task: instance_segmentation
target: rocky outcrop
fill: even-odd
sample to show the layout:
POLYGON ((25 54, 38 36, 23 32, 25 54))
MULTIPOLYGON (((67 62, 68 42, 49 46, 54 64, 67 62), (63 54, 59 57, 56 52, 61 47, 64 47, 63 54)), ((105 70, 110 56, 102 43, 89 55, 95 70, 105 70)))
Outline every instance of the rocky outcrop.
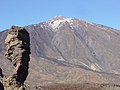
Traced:
POLYGON ((4 88, 4 90, 26 90, 23 84, 21 84, 17 81, 15 77, 9 77, 11 76, 7 77, 3 77, 2 83, 4 88))
POLYGON ((4 87, 5 90, 25 90, 24 86, 23 85, 25 80, 26 80, 28 73, 29 64, 30 56, 29 58, 30 50, 30 42, 29 33, 23 28, 16 26, 12 26, 10 30, 9 29, 8 34, 5 40, 5 44, 6 48, 5 57, 6 55, 7 59, 11 61, 14 67, 13 70, 12 75, 11 75, 7 77, 2 74, 2 69, 0 74, 2 78, 2 83, 4 87))

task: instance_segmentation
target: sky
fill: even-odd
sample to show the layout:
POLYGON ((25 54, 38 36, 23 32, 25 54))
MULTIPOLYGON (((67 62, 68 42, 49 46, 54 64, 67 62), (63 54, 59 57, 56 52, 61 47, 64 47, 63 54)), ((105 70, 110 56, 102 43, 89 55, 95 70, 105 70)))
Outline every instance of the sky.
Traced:
POLYGON ((42 22, 47 21, 51 19, 55 16, 63 16, 69 18, 78 18, 84 20, 88 22, 93 22, 99 24, 100 24, 114 28, 120 30, 120 0, 0 0, 0 31, 2 31, 11 27, 11 25, 25 26, 42 22))

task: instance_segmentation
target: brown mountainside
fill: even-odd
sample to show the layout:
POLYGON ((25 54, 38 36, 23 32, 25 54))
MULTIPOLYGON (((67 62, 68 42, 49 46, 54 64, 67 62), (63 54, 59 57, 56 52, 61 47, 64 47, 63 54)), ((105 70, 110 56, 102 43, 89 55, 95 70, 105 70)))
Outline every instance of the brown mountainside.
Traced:
MULTIPOLYGON (((26 83, 32 85, 43 85, 57 83, 73 84, 90 82, 97 83, 114 83, 119 84, 120 82, 120 31, 101 25, 86 22, 78 19, 66 18, 60 16, 56 16, 58 17, 55 17, 51 20, 37 24, 30 25, 25 27, 28 31, 30 33, 31 43, 31 59, 30 64, 29 75, 27 80, 26 83)), ((6 38, 7 30, 6 31, 0 32, 0 56, 1 60, 0 61, 0 65, 3 69, 5 74, 11 73, 10 72, 12 66, 10 62, 4 58, 3 54, 4 52, 4 39, 6 38)))

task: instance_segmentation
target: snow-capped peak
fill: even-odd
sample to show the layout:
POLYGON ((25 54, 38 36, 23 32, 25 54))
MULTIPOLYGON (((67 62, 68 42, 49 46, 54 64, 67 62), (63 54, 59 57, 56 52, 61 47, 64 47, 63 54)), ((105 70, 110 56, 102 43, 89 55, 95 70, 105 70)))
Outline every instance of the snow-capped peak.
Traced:
POLYGON ((73 21, 72 18, 66 18, 62 16, 56 16, 51 20, 49 21, 49 25, 54 29, 60 28, 58 27, 62 25, 66 22, 70 22, 69 23, 73 21))

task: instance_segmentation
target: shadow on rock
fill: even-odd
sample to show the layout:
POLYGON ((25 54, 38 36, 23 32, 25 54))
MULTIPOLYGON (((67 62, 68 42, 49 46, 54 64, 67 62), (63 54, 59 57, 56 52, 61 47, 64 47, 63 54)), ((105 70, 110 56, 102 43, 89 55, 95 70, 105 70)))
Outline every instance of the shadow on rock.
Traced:
POLYGON ((3 84, 0 82, 0 90, 4 90, 3 84))

